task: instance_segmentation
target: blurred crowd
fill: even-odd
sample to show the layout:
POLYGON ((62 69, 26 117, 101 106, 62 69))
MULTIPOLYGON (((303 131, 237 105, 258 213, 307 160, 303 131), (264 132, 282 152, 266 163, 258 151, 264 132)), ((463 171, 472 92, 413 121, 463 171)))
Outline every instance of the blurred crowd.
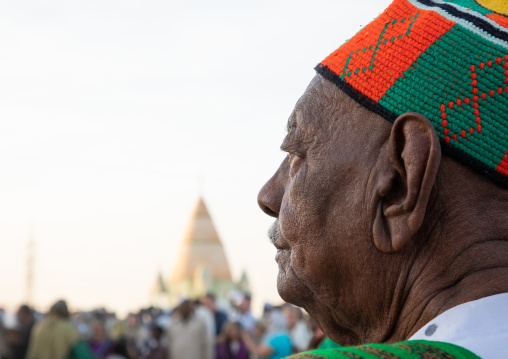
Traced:
POLYGON ((328 339, 310 317, 300 309, 287 303, 277 306, 266 303, 261 318, 254 317, 251 311, 251 298, 249 293, 237 293, 231 301, 219 303, 211 292, 196 300, 182 300, 180 304, 171 310, 163 310, 151 307, 129 315, 121 320, 113 313, 100 309, 88 312, 70 312, 65 301, 57 301, 46 314, 36 312, 27 305, 22 305, 18 310, 13 321, 6 323, 4 311, 0 311, 0 359, 94 359, 255 359, 259 358, 278 359, 299 352, 319 347, 329 348, 337 345, 328 339))

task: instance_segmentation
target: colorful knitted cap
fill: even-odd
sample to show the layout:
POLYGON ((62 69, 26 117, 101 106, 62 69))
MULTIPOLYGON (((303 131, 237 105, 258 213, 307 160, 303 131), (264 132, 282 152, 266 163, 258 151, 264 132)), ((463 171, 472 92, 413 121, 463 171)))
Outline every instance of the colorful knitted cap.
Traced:
POLYGON ((442 143, 443 152, 508 188, 508 0, 395 0, 382 14, 329 56, 316 67, 317 72, 337 85, 359 103, 392 122, 400 115, 406 112, 417 112, 426 116, 433 124, 442 143))

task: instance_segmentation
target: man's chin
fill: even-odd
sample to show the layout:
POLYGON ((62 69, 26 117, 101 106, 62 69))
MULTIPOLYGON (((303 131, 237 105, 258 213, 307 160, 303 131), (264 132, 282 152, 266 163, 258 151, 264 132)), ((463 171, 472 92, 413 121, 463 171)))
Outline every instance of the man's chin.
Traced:
POLYGON ((277 286, 278 292, 282 299, 287 302, 295 305, 301 307, 307 306, 313 302, 312 294, 310 290, 305 286, 295 274, 293 270, 288 266, 284 267, 279 263, 279 270, 277 278, 277 286))

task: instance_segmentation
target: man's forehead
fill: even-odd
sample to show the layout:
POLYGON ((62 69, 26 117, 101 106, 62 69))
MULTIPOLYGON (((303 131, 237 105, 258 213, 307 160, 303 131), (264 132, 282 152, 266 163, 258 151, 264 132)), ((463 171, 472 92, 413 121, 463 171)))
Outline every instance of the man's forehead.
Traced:
POLYGON ((296 107, 294 108, 298 109, 305 106, 314 105, 318 102, 327 101, 331 101, 332 93, 336 91, 336 86, 318 74, 312 79, 304 93, 297 102, 296 107))
POLYGON ((321 75, 316 75, 310 83, 304 93, 297 102, 294 109, 289 118, 287 126, 288 130, 301 124, 305 116, 312 114, 319 110, 321 106, 336 106, 340 104, 332 102, 336 101, 340 103, 340 99, 332 94, 337 91, 336 86, 326 80, 321 75))
POLYGON ((341 133, 353 133, 358 131, 370 134, 365 140, 379 145, 389 134, 393 124, 360 104, 330 81, 318 74, 313 79, 302 96, 297 102, 288 120, 287 127, 288 134, 294 133, 298 136, 289 137, 293 141, 297 140, 305 142, 314 141, 321 143, 331 140, 333 136, 337 136, 341 133))

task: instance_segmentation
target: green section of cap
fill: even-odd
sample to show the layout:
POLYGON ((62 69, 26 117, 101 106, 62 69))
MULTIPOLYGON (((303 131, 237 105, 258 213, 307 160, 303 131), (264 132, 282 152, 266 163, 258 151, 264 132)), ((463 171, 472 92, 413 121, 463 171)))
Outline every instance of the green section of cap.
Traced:
POLYGON ((397 114, 413 111, 425 115, 433 124, 439 137, 444 141, 448 135, 450 145, 461 150, 479 160, 488 166, 495 169, 508 149, 508 120, 505 115, 508 108, 508 97, 505 70, 505 49, 467 30, 460 25, 456 25, 426 50, 383 96, 379 102, 384 107, 397 114), (473 93, 472 64, 476 74, 479 117, 481 118, 481 132, 477 131, 476 115, 473 105, 473 93), (448 133, 445 136, 442 115, 442 104, 445 108, 448 133), (468 133, 471 127, 474 133, 468 133), (485 93, 485 100, 480 96, 485 93), (469 104, 464 101, 468 97, 469 104), (457 141, 452 138, 456 134, 457 141), (461 105, 457 104, 459 97, 461 105), (460 134, 466 134, 464 139, 460 134), (482 70, 480 63, 484 64, 482 70), (501 89, 501 94, 497 93, 501 89))
POLYGON ((495 12, 482 6, 475 1, 473 0, 444 0, 444 2, 448 3, 452 3, 463 7, 466 9, 470 9, 474 11, 478 12, 485 16, 485 15, 495 13, 495 12))

